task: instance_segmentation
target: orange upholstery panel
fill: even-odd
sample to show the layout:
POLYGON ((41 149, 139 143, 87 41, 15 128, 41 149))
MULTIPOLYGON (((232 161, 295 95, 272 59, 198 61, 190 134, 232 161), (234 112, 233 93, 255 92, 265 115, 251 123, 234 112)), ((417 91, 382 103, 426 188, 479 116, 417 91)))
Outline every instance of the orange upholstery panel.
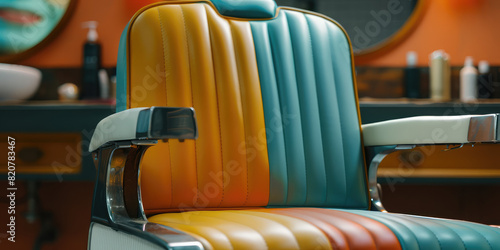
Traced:
POLYGON ((152 106, 195 107, 199 129, 199 140, 182 142, 172 141, 150 148, 144 157, 141 175, 141 186, 143 202, 146 214, 189 208, 255 206, 267 206, 269 195, 269 169, 261 93, 252 35, 249 23, 219 16, 212 6, 205 3, 187 4, 165 4, 146 9, 131 21, 128 42, 129 92, 128 108, 152 106))

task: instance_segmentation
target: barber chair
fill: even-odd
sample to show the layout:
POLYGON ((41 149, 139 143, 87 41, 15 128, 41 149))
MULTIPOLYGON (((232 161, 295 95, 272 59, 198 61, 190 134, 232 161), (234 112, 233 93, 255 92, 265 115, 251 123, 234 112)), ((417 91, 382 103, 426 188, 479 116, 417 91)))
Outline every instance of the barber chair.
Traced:
POLYGON ((386 212, 378 196, 376 175, 378 164, 389 152, 433 144, 495 143, 499 139, 497 114, 441 117, 418 117, 361 125, 360 120, 351 45, 344 29, 335 21, 321 14, 303 10, 277 6, 273 0, 179 0, 159 2, 143 8, 135 14, 124 31, 120 43, 117 74, 117 112, 101 121, 96 127, 90 146, 98 170, 89 236, 88 249, 417 249, 500 249, 500 229, 477 223, 386 212))

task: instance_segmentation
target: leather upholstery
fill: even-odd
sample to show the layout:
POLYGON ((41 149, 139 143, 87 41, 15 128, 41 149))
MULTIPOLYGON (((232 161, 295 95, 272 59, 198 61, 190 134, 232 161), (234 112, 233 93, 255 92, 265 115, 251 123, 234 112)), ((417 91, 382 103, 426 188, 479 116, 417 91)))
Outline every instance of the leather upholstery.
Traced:
POLYGON ((400 214, 355 210, 344 210, 347 212, 361 215, 378 221, 390 228, 402 243, 404 249, 412 250, 423 249, 431 250, 432 249, 454 249, 458 250, 463 249, 500 249, 500 229, 481 224, 463 221, 441 219, 400 214))
POLYGON ((267 151, 261 93, 249 23, 221 18, 209 4, 194 4, 176 5, 160 5, 147 10, 136 18, 130 31, 130 66, 129 107, 155 106, 173 106, 194 107, 197 113, 199 139, 182 143, 176 142, 163 143, 149 150, 145 156, 142 174, 142 189, 144 205, 147 212, 154 212, 172 208, 259 206, 268 205, 269 185, 267 151), (259 144, 254 146, 256 138, 259 144))
POLYGON ((282 9, 275 18, 267 20, 238 20, 223 16, 209 3, 168 4, 164 3, 144 10, 131 21, 126 41, 128 75, 122 77, 128 80, 127 108, 155 106, 194 107, 197 112, 200 138, 195 142, 178 143, 174 141, 156 146, 148 151, 144 158, 142 174, 142 195, 146 213, 198 208, 274 206, 286 205, 293 206, 331 206, 347 208, 368 208, 368 202, 359 123, 348 38, 337 24, 318 16, 282 9))
POLYGON ((274 9, 267 0, 255 1, 223 0, 210 2, 185 0, 160 2, 143 9, 131 20, 121 39, 118 65, 117 110, 150 106, 195 107, 200 137, 195 141, 161 143, 148 150, 142 162, 141 193, 144 207, 150 221, 170 226, 193 235, 208 249, 263 249, 267 248, 306 249, 408 249, 445 247, 451 249, 483 247, 500 248, 499 229, 471 223, 406 216, 367 211, 369 203, 351 49, 347 35, 337 23, 320 15, 286 8, 274 9), (328 208, 361 209, 365 210, 332 210, 328 208), (289 208, 304 206, 324 208, 289 208))
POLYGON ((469 134, 469 129, 471 121, 474 117, 481 117, 477 115, 462 115, 458 116, 423 116, 404 118, 362 125, 365 146, 401 145, 416 144, 457 144, 473 142, 474 138, 468 138, 469 134), (412 134, 407 132, 412 130, 412 134))
POLYGON ((268 139, 269 162, 271 181, 270 198, 269 205, 310 206, 330 206, 350 208, 367 208, 368 204, 364 162, 361 143, 360 130, 352 68, 349 41, 340 26, 330 20, 311 14, 281 9, 277 18, 267 21, 251 21, 259 71, 268 139))
POLYGON ((154 216, 148 219, 153 222, 173 227, 188 233, 201 241, 206 249, 368 249, 401 249, 398 240, 385 225, 369 218, 346 212, 314 208, 285 208, 281 209, 270 209, 219 211, 201 211, 178 213, 167 213, 154 216))
POLYGON ((334 249, 401 249, 398 240, 390 230, 380 222, 358 215, 335 210, 312 208, 306 208, 288 209, 268 209, 266 212, 276 213, 298 218, 307 221, 321 229, 328 237, 334 249))
POLYGON ((341 210, 310 208, 284 208, 280 209, 267 209, 228 211, 202 211, 178 213, 168 213, 154 216, 148 219, 153 222, 173 227, 191 234, 201 241, 207 249, 311 249, 316 246, 320 249, 401 249, 412 250, 426 249, 430 250, 437 249, 500 249, 500 229, 485 225, 462 221, 361 210, 341 210), (329 241, 329 246, 325 244, 325 240, 329 241), (279 245, 272 244, 281 241, 279 245), (297 242, 301 244, 291 244, 297 242))
POLYGON ((241 0, 237 1, 231 0, 213 0, 211 1, 217 9, 217 10, 221 15, 229 17, 246 18, 271 18, 275 16, 277 6, 274 0, 241 0))

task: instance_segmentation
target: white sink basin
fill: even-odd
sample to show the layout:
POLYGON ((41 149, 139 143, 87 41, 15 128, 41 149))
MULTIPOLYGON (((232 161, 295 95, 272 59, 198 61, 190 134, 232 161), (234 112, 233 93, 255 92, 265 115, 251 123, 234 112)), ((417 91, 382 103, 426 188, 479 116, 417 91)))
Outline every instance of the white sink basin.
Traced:
POLYGON ((38 69, 26 66, 7 64, 0 63, 0 101, 16 101, 25 100, 33 96, 39 87, 41 80, 41 73, 38 69))

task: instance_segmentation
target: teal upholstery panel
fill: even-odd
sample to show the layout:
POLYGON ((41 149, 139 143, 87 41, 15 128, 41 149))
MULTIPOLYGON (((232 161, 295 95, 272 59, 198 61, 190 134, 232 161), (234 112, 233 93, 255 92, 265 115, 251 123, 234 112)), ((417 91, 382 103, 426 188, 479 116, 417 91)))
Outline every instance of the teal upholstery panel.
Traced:
POLYGON ((116 112, 120 112, 126 109, 127 99, 127 57, 126 59, 127 53, 127 35, 129 24, 127 24, 121 35, 119 45, 117 61, 116 90, 116 112))
POLYGON ((306 201, 303 205, 311 205, 311 206, 324 204, 327 196, 327 192, 316 192, 319 190, 327 190, 326 172, 323 146, 321 142, 322 136, 320 117, 320 110, 318 104, 318 94, 316 85, 309 83, 316 79, 314 68, 314 64, 311 57, 313 54, 311 38, 308 35, 308 23, 304 15, 300 13, 288 12, 286 14, 290 27, 298 27, 298 29, 291 29, 290 34, 293 51, 292 55, 295 59, 296 63, 293 72, 296 72, 296 80, 299 97, 302 130, 303 142, 303 149, 305 157, 306 171, 305 179, 307 184, 306 190, 306 201))
POLYGON ((360 215, 376 220, 384 224, 394 232, 405 250, 422 249, 430 250, 437 249, 451 249, 455 250, 466 249, 500 249, 500 229, 481 224, 471 222, 452 220, 424 217, 408 215, 370 211, 350 210, 341 210, 343 211, 360 215))
POLYGON ((220 14, 224 16, 243 18, 270 18, 274 17, 276 12, 277 6, 274 0, 211 0, 211 1, 217 9, 220 14))
POLYGON ((254 38, 254 44, 261 46, 256 49, 256 56, 258 59, 259 74, 261 83, 261 88, 266 126, 266 131, 270 170, 269 168, 271 178, 270 185, 269 204, 286 204, 288 189, 288 179, 286 176, 287 170, 282 120, 280 105, 278 98, 277 82, 270 45, 267 26, 265 22, 252 23, 252 30, 254 38))
POLYGON ((306 200, 306 173, 300 112, 300 107, 295 74, 290 74, 294 69, 291 41, 287 22, 285 18, 279 18, 274 22, 260 22, 252 24, 254 38, 256 46, 256 51, 262 92, 267 135, 271 182, 270 189, 270 205, 303 205, 306 200))
POLYGON ((337 25, 328 20, 314 15, 288 10, 280 10, 279 16, 273 20, 261 21, 251 21, 262 93, 267 134, 270 169, 270 206, 324 206, 344 208, 368 208, 368 198, 359 123, 351 65, 350 48, 346 35, 337 25))

